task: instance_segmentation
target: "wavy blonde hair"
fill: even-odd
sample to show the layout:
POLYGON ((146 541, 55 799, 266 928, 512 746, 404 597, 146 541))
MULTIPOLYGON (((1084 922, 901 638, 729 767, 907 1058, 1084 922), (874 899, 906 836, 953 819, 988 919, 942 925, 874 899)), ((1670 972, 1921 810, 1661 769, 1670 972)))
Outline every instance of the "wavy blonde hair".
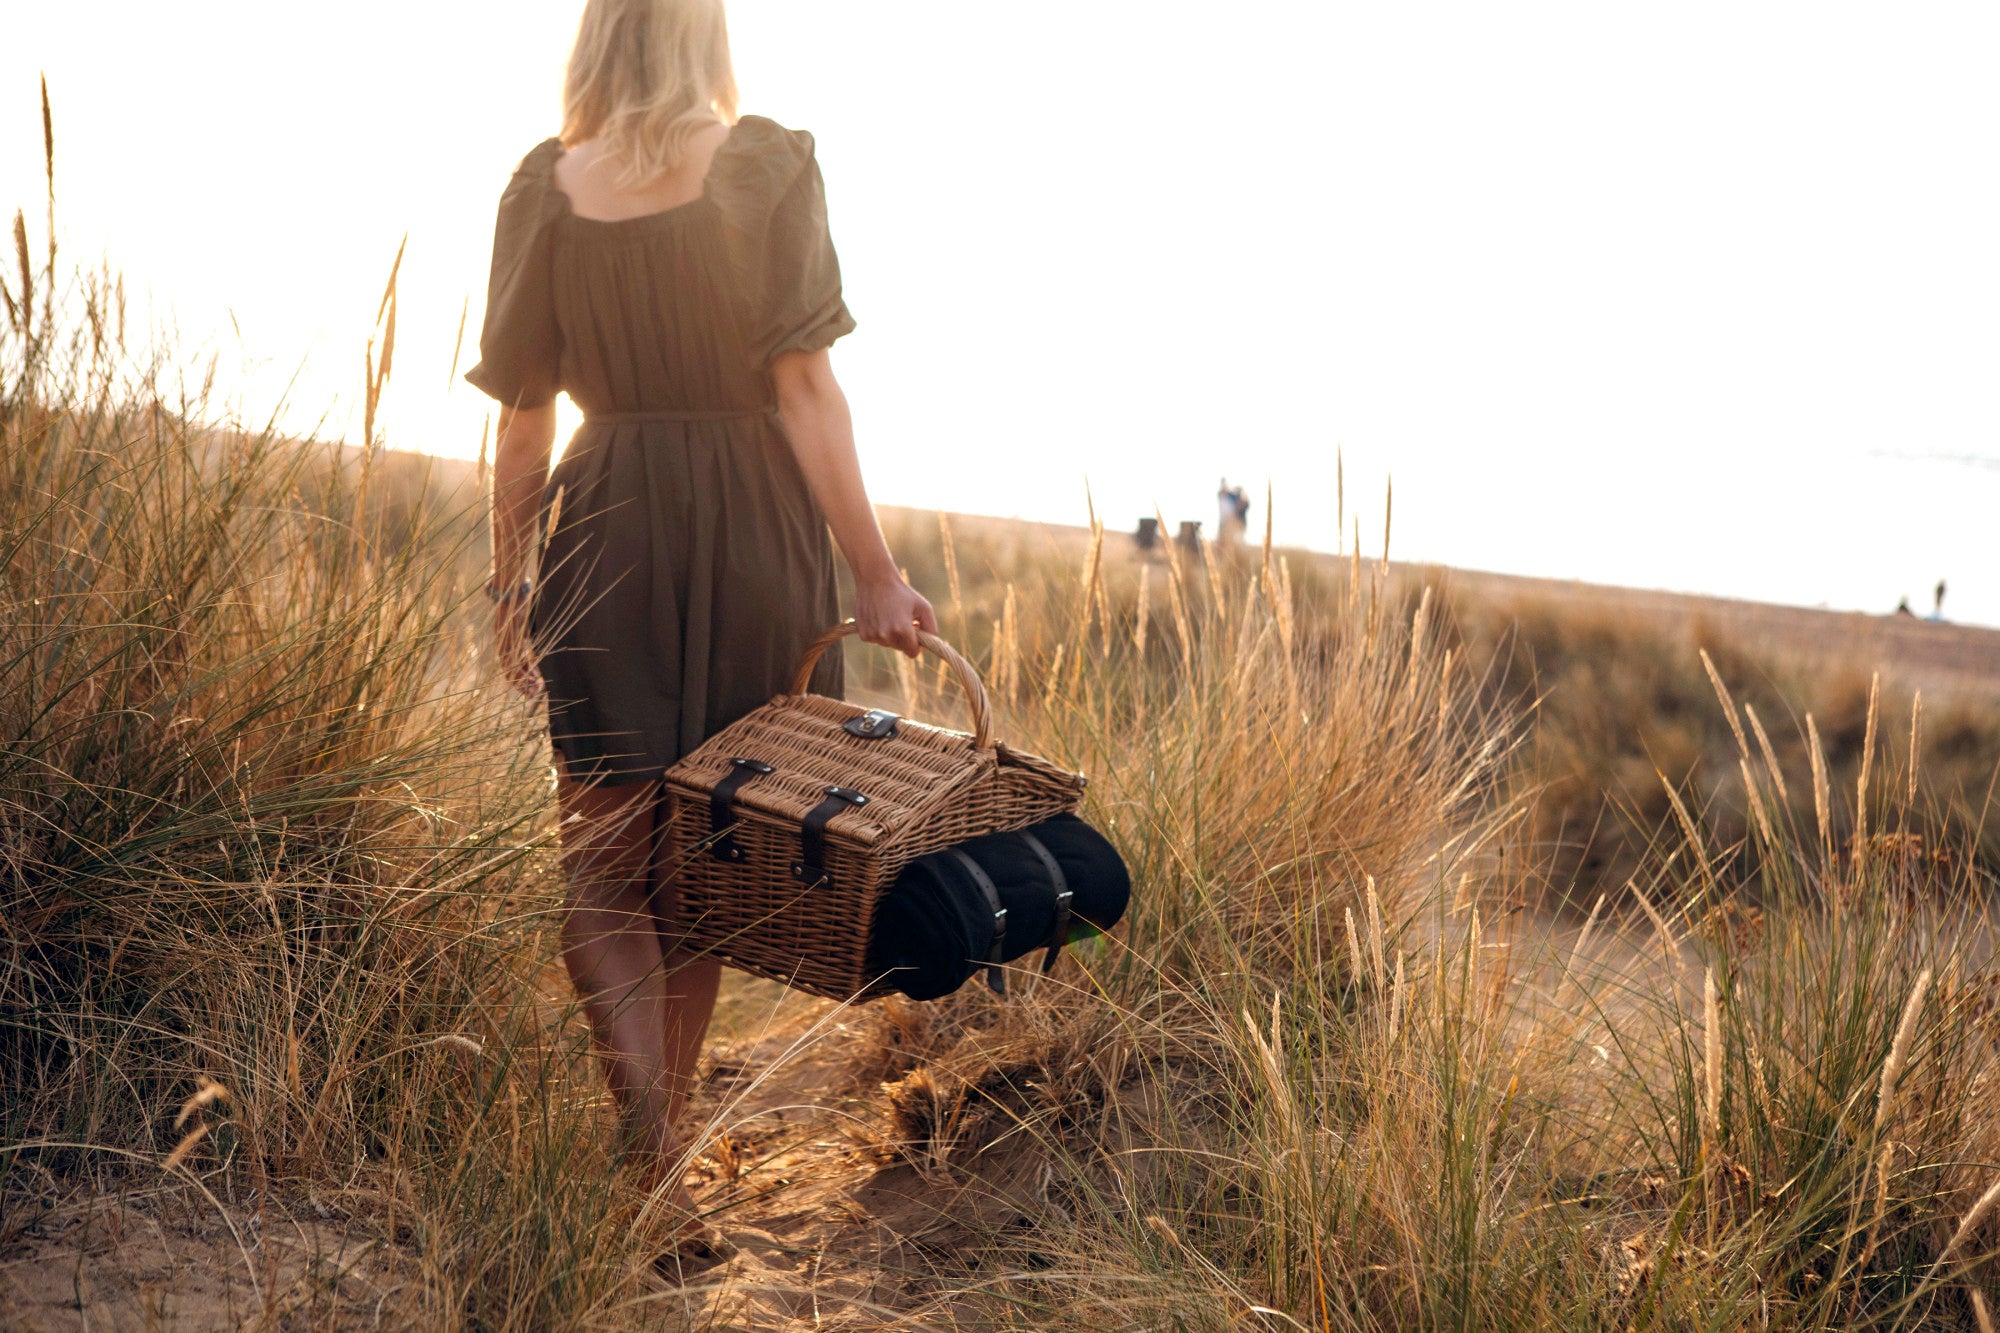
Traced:
POLYGON ((698 129, 718 120, 731 125, 737 120, 737 92, 722 0, 587 0, 567 69, 561 139, 566 147, 599 138, 620 168, 618 183, 626 189, 644 186, 678 167, 698 129))

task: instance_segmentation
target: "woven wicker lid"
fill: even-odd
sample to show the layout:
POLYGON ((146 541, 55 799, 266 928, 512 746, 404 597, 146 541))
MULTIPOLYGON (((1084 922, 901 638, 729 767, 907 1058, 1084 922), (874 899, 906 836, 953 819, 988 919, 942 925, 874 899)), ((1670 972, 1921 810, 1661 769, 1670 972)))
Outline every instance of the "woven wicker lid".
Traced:
POLYGON ((836 815, 828 831, 872 847, 952 799, 954 793, 989 776, 1001 760, 993 747, 979 747, 969 735, 903 719, 889 738, 862 741, 844 730, 844 723, 866 711, 854 704, 809 694, 779 696, 714 736, 667 773, 667 782, 692 794, 704 794, 731 771, 733 758, 743 757, 772 765, 774 771, 738 789, 735 805, 781 818, 798 819, 822 800, 826 786, 835 785, 867 795, 868 803, 836 815))
POLYGON ((733 770, 733 759, 745 758, 771 765, 774 771, 738 788, 735 805, 784 819, 798 819, 822 800, 829 785, 863 793, 869 801, 834 816, 827 831, 870 848, 886 843, 901 830, 931 817, 967 788, 989 780, 998 766, 1021 764, 1054 768, 993 742, 989 701, 976 669, 945 640, 919 630, 922 648, 944 660, 963 691, 973 728, 969 734, 901 717, 890 736, 859 738, 844 725, 867 710, 857 705, 807 692, 814 666, 825 651, 859 631, 852 619, 828 628, 807 647, 796 669, 792 690, 724 728, 667 772, 667 783, 691 795, 705 794, 733 770))

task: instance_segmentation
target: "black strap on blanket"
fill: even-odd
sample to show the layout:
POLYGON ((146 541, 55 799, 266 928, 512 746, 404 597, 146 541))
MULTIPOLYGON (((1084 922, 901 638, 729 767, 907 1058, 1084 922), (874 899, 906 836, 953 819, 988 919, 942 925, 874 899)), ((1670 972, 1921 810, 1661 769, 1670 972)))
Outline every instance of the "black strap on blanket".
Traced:
POLYGON ((1042 969, 1045 975, 1052 971, 1062 948, 1067 941, 1071 917, 1071 906, 1074 896, 1058 861, 1041 840, 1029 830, 1024 829, 1019 832, 1019 836, 1041 861, 1049 876, 1054 895, 1052 924, 1042 969))
POLYGON ((710 790, 711 852, 717 859, 729 862, 740 862, 744 855, 732 832, 736 822, 733 805, 737 792, 751 780, 774 772, 772 765, 748 758, 735 757, 730 760, 733 769, 710 790))
POLYGON ((817 886, 830 880, 824 868, 826 827, 832 817, 848 809, 865 806, 869 799, 865 794, 840 786, 826 786, 825 798, 811 809, 803 819, 801 830, 801 859, 792 866, 793 875, 809 886, 817 886))
POLYGON ((963 850, 954 847, 948 850, 963 866, 985 897, 993 916, 993 931, 989 953, 986 962, 986 976, 989 987, 998 995, 1006 995, 1005 976, 1002 964, 1008 911, 1003 904, 996 886, 981 865, 963 850))

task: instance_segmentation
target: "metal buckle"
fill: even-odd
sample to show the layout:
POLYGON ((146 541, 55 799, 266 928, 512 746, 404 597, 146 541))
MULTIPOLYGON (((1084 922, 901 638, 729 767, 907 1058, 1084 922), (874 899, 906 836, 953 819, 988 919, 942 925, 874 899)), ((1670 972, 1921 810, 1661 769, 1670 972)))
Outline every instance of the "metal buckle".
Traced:
POLYGON ((844 731, 860 739, 869 740, 887 739, 895 734, 899 716, 886 710, 873 709, 851 718, 842 724, 844 731))

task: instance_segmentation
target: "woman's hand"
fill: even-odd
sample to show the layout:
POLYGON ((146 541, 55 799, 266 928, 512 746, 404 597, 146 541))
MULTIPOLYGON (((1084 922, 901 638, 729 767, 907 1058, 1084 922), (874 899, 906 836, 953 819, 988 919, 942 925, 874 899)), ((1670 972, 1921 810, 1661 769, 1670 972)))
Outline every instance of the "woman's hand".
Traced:
POLYGON ((859 636, 865 642, 890 647, 915 658, 921 650, 916 630, 937 633, 937 623, 933 607, 898 574, 857 584, 856 620, 859 636))
POLYGON ((494 606, 494 633, 497 659, 504 678, 525 697, 532 698, 541 690, 542 683, 528 628, 528 597, 517 596, 498 600, 494 606))

